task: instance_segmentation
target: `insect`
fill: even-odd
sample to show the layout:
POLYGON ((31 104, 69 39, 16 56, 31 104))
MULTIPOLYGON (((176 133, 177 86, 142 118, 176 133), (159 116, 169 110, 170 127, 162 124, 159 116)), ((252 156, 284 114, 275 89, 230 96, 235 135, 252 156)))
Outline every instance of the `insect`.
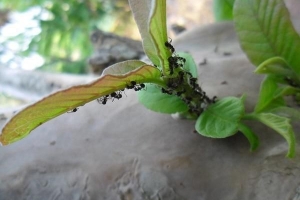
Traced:
POLYGON ((170 50, 172 54, 175 52, 175 48, 171 45, 172 39, 170 39, 170 42, 168 41, 165 42, 165 46, 170 50))
POLYGON ((130 81, 130 82, 129 86, 127 83, 126 88, 129 89, 134 89, 135 85, 137 84, 136 81, 130 81))
POLYGON ((109 95, 106 95, 102 97, 97 99, 97 101, 100 105, 101 104, 105 105, 106 104, 108 99, 109 99, 109 95))
POLYGON ((69 113, 73 113, 78 111, 80 109, 76 107, 77 108, 71 109, 73 110, 66 112, 69 113))

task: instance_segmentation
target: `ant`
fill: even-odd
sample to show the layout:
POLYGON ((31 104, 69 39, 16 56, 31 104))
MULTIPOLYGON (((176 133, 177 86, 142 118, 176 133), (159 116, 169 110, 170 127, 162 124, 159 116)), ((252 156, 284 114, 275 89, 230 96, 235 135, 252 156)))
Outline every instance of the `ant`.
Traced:
POLYGON ((165 44, 166 47, 170 50, 172 54, 175 52, 175 48, 171 45, 172 39, 170 39, 170 42, 166 41, 165 44))
POLYGON ((136 84, 137 84, 136 81, 130 81, 130 84, 132 85, 126 85, 126 88, 129 89, 134 89, 136 84))
POLYGON ((98 99, 97 98, 98 103, 100 103, 104 105, 106 104, 108 99, 109 99, 109 95, 106 95, 102 97, 98 99))
POLYGON ((135 91, 139 91, 144 88, 145 88, 145 84, 142 83, 138 85, 135 85, 134 89, 135 91))
POLYGON ((69 113, 73 113, 78 111, 80 109, 76 107, 77 108, 71 109, 73 110, 66 112, 69 113))

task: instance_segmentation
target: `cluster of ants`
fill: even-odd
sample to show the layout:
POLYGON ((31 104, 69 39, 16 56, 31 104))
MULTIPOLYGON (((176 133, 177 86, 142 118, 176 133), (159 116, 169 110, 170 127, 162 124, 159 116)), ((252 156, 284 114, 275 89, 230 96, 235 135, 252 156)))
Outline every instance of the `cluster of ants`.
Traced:
MULTIPOLYGON (((122 93, 123 91, 125 95, 125 93, 124 91, 125 89, 121 89, 121 90, 113 92, 110 94, 109 94, 97 99, 98 103, 105 105, 110 98, 113 102, 115 100, 113 99, 118 99, 118 100, 123 97, 122 93)), ((139 84, 135 81, 131 81, 129 82, 131 83, 126 85, 126 89, 132 89, 135 91, 139 91, 145 88, 145 84, 141 83, 142 84, 139 84)))
POLYGON ((168 58, 170 73, 170 75, 177 74, 174 78, 167 78, 167 87, 161 89, 163 93, 171 95, 176 95, 182 99, 189 107, 189 112, 198 116, 202 113, 209 104, 215 103, 217 97, 215 96, 211 100, 201 88, 197 82, 197 78, 193 77, 190 72, 184 70, 184 66, 186 59, 181 57, 176 54, 175 49, 171 44, 172 40, 170 42, 166 41, 165 45, 170 51, 172 55, 168 58))
MULTIPOLYGON (((118 100, 122 98, 123 97, 122 93, 124 92, 125 96, 125 88, 127 89, 133 89, 135 91, 139 91, 145 88, 145 84, 143 83, 139 84, 135 81, 130 81, 130 83, 126 85, 127 86, 123 89, 113 92, 107 95, 101 97, 97 99, 97 102, 100 104, 104 105, 106 104, 108 100, 110 100, 114 101, 114 99, 118 99, 118 100)), ((79 108, 75 108, 70 111, 67 112, 70 113, 78 111, 79 108)))

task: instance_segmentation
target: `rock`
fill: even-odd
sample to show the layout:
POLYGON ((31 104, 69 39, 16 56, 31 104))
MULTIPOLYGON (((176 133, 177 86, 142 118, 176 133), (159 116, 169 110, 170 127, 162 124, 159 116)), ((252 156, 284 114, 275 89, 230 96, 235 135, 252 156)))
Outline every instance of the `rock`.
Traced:
POLYGON ((118 62, 129 60, 137 59, 141 58, 144 54, 142 44, 140 41, 133 40, 129 38, 119 36, 112 33, 106 33, 100 30, 97 30, 92 33, 91 37, 91 41, 94 46, 94 54, 89 58, 90 70, 92 73, 100 75, 105 68, 118 62))
MULTIPOLYGON (((300 163, 298 159, 286 159, 287 143, 283 138, 273 131, 258 123, 248 122, 253 131, 257 133, 261 141, 260 147, 253 153, 249 152, 249 144, 243 135, 239 133, 226 139, 219 140, 202 137, 194 132, 194 121, 182 120, 174 120, 171 116, 150 111, 139 104, 133 91, 126 91, 127 96, 117 101, 109 102, 105 106, 92 102, 81 108, 75 113, 67 113, 37 128, 27 138, 5 147, 1 147, 0 156, 0 199, 7 200, 20 199, 41 200, 53 199, 66 200, 92 200, 96 199, 111 200, 180 200, 184 199, 207 200, 215 199, 230 200, 255 200, 278 199, 282 200, 299 199, 300 193, 300 163)), ((217 95, 218 97, 247 95, 247 109, 252 110, 257 97, 260 82, 264 76, 253 74, 254 68, 240 49, 234 30, 233 23, 219 23, 192 30, 181 34, 173 43, 177 51, 189 51, 194 57, 197 63, 207 60, 206 65, 199 65, 199 80, 202 87, 211 96, 217 95), (225 56, 224 52, 231 53, 225 56)), ((299 130, 300 124, 296 123, 294 129, 299 130)), ((297 148, 298 157, 300 152, 297 148)))

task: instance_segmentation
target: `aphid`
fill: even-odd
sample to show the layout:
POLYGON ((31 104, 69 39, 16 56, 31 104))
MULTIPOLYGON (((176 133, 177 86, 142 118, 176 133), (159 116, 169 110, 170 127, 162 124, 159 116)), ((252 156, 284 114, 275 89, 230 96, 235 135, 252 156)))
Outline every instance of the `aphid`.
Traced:
POLYGON ((75 107, 77 108, 71 109, 73 110, 66 112, 68 113, 72 113, 77 112, 79 108, 75 107))

